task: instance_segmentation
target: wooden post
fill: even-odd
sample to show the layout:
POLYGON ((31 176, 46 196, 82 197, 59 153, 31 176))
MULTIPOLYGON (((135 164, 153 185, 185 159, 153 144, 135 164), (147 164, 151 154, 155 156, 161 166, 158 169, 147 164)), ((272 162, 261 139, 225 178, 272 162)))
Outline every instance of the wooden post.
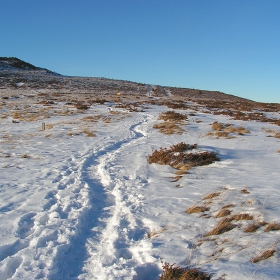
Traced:
POLYGON ((43 121, 42 125, 42 129, 44 132, 45 128, 45 123, 43 121))

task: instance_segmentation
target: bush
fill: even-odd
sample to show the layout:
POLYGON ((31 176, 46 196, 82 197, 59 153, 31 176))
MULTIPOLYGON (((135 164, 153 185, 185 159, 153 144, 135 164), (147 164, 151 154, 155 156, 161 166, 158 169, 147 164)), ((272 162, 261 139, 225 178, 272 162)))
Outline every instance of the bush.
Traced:
POLYGON ((159 276, 159 280, 205 280, 209 280, 211 279, 210 275, 206 273, 199 270, 199 268, 188 268, 190 267, 183 268, 179 266, 175 266, 175 264, 170 265, 170 264, 165 262, 163 265, 163 271, 160 277, 159 276))

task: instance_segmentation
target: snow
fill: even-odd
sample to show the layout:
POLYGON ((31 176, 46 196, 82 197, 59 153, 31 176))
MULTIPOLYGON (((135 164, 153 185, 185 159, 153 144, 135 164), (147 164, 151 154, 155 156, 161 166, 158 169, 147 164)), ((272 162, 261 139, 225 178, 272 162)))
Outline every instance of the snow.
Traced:
MULTIPOLYGON (((83 113, 56 115, 44 120, 49 129, 41 130, 42 120, 13 122, 11 117, 1 118, 0 161, 1 176, 0 197, 0 279, 143 279, 157 279, 161 272, 161 261, 182 265, 191 265, 213 274, 213 280, 225 275, 225 279, 278 279, 280 274, 279 261, 279 231, 265 232, 263 226, 254 233, 244 233, 243 229, 253 221, 241 221, 235 229, 220 235, 204 237, 217 223, 215 216, 223 206, 231 203, 236 205, 231 209, 234 214, 249 213, 259 222, 279 222, 279 206, 280 190, 279 186, 280 148, 279 139, 269 136, 265 129, 280 130, 277 126, 265 123, 233 120, 226 116, 209 114, 199 111, 189 118, 189 124, 184 126, 183 134, 163 135, 153 128, 159 114, 169 109, 163 106, 150 105, 144 112, 128 112, 110 105, 110 111, 107 105, 95 105, 83 113), (193 168, 177 182, 172 182, 175 170, 169 166, 154 164, 149 165, 146 158, 153 150, 183 142, 190 144, 198 143, 198 151, 216 151, 221 160, 210 165, 193 168), (242 126, 250 130, 250 134, 238 135, 230 139, 207 136, 214 121, 242 126), (219 196, 213 198, 207 218, 196 214, 187 214, 186 209, 195 203, 203 205, 202 196, 214 192, 220 192, 219 196), (251 263, 251 259, 267 248, 275 248, 274 256, 257 263, 251 263), (95 137, 88 137, 82 132, 85 128, 93 130, 95 137), (94 122, 86 122, 83 118, 89 116, 97 117, 94 122), (250 193, 241 193, 244 188, 250 193)), ((194 110, 176 110, 188 114, 194 110)), ((1 114, 8 113, 2 109, 1 114)))

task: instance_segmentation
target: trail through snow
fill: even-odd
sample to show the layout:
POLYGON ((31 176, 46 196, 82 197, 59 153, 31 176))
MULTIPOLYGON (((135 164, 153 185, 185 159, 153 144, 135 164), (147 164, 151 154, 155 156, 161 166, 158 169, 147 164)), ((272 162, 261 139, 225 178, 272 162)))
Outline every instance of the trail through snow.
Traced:
MULTIPOLYGON (((0 207, 0 280, 12 279, 89 280, 93 279, 108 280, 113 279, 156 280, 161 272, 161 260, 184 266, 189 263, 214 274, 214 280, 227 274, 225 279, 249 279, 254 275, 260 279, 276 279, 279 274, 279 231, 264 232, 264 225, 255 233, 243 233, 244 228, 252 221, 242 221, 231 231, 215 237, 204 237, 217 223, 216 215, 224 205, 234 204, 231 209, 234 214, 250 213, 256 222, 279 222, 279 152, 279 138, 267 137, 268 132, 277 129, 273 125, 254 122, 233 121, 228 117, 200 112, 190 115, 182 134, 163 135, 153 128, 159 114, 168 109, 163 106, 152 106, 144 112, 129 113, 116 109, 109 111, 103 104, 93 107, 81 116, 58 116, 47 119, 50 130, 38 131, 39 122, 24 122, 12 125, 9 119, 2 120, 2 131, 0 157, 1 170, 0 207), (169 147, 182 141, 191 144, 197 143, 200 150, 217 152, 222 160, 210 165, 191 169, 178 182, 174 181, 174 169, 168 166, 147 163, 146 156, 159 147, 169 147), (214 121, 245 126, 251 132, 226 139, 207 136, 214 121), (210 192, 220 192, 219 196, 210 201, 207 215, 187 214, 185 209, 194 204, 200 205, 206 203, 200 198, 210 192), (276 248, 275 256, 254 265, 250 260, 264 248, 276 248), (86 137, 82 132, 84 127, 93 129, 97 137, 86 137), (241 193, 244 188, 249 193, 241 193)), ((192 110, 179 111, 190 114, 192 110)))

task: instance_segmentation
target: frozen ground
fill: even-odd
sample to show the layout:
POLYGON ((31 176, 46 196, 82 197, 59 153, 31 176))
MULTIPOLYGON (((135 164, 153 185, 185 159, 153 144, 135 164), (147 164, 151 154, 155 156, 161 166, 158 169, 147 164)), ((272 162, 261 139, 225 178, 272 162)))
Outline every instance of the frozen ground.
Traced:
MULTIPOLYGON (((50 114, 48 119, 35 118, 12 123, 13 119, 6 107, 2 107, 0 150, 0 236, 0 279, 88 279, 158 279, 161 272, 161 261, 198 267, 213 275, 213 279, 279 279, 280 272, 279 259, 279 244, 280 230, 265 231, 266 225, 259 227, 256 232, 245 233, 244 229, 253 222, 279 223, 280 173, 280 143, 279 138, 272 137, 280 128, 275 125, 257 122, 232 120, 228 117, 189 109, 175 111, 187 114, 188 122, 182 125, 184 133, 166 135, 153 128, 160 113, 172 109, 162 106, 148 105, 144 112, 130 112, 107 103, 103 105, 93 105, 85 112, 69 113, 70 108, 62 114, 50 114), (207 166, 193 168, 178 181, 174 180, 174 169, 168 166, 147 163, 146 157, 155 149, 183 142, 190 144, 197 143, 200 151, 216 151, 221 160, 207 166), (215 216, 223 206, 234 204, 230 208, 233 214, 248 213, 254 219, 237 221, 234 229, 219 235, 205 236, 219 221, 215 216), (212 130, 211 125, 215 121, 246 127, 251 133, 231 135, 230 139, 208 135, 212 130), (210 206, 205 214, 187 214, 185 210, 193 204, 210 206), (273 256, 256 263, 250 261, 268 249, 275 250, 273 256), (220 194, 205 201, 201 197, 214 192, 220 194), (42 121, 46 122, 46 130, 42 130, 42 121)), ((280 117, 276 112, 273 117, 280 117)))

